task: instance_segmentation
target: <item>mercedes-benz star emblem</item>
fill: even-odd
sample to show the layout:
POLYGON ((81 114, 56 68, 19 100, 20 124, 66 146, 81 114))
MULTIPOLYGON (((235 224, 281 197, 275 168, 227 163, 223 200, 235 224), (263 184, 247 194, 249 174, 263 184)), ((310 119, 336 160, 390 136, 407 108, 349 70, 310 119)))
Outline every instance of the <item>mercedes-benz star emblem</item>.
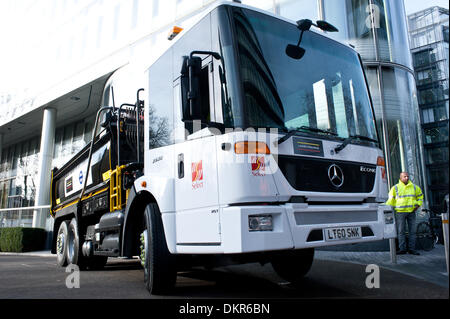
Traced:
POLYGON ((328 175, 329 179, 333 186, 337 187, 335 188, 339 188, 343 185, 344 181, 344 175, 342 170, 338 165, 334 164, 328 168, 328 175))

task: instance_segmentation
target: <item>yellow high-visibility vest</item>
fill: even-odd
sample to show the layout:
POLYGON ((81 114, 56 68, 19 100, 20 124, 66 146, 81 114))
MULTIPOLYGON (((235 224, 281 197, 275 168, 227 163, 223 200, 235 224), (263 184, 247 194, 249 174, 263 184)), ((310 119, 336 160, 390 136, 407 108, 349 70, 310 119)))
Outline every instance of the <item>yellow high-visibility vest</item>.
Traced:
POLYGON ((419 186, 414 185, 410 180, 406 186, 403 182, 399 181, 399 183, 392 187, 389 193, 389 198, 386 204, 393 207, 396 212, 413 212, 416 206, 421 206, 423 201, 423 195, 422 191, 419 186))

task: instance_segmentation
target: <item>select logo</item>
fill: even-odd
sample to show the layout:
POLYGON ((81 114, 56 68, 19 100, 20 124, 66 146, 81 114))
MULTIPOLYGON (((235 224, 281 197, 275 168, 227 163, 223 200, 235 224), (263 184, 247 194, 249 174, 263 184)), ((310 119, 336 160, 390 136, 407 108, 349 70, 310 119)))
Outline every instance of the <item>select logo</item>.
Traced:
POLYGON ((252 176, 265 176, 266 170, 265 171, 266 167, 265 159, 264 157, 252 156, 251 157, 252 176))
POLYGON ((192 181, 192 186, 194 190, 199 188, 203 188, 203 174, 202 161, 197 162, 191 163, 192 181))

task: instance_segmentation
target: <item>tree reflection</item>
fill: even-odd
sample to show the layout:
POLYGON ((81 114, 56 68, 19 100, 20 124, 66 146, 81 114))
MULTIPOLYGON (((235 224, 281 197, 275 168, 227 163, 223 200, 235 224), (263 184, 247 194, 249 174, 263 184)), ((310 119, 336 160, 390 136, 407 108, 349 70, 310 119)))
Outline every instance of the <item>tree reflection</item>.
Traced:
POLYGON ((161 117, 157 115, 155 109, 153 105, 149 105, 148 119, 149 123, 149 148, 151 149, 160 147, 165 146, 170 144, 170 133, 169 122, 167 117, 161 117))

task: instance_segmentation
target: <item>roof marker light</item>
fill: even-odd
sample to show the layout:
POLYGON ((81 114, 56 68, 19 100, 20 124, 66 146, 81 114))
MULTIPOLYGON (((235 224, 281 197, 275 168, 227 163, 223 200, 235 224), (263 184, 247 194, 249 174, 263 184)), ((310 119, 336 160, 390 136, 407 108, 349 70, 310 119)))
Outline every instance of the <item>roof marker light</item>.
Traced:
POLYGON ((183 31, 183 28, 175 26, 174 26, 168 36, 168 40, 172 40, 173 39, 182 31, 183 31))

